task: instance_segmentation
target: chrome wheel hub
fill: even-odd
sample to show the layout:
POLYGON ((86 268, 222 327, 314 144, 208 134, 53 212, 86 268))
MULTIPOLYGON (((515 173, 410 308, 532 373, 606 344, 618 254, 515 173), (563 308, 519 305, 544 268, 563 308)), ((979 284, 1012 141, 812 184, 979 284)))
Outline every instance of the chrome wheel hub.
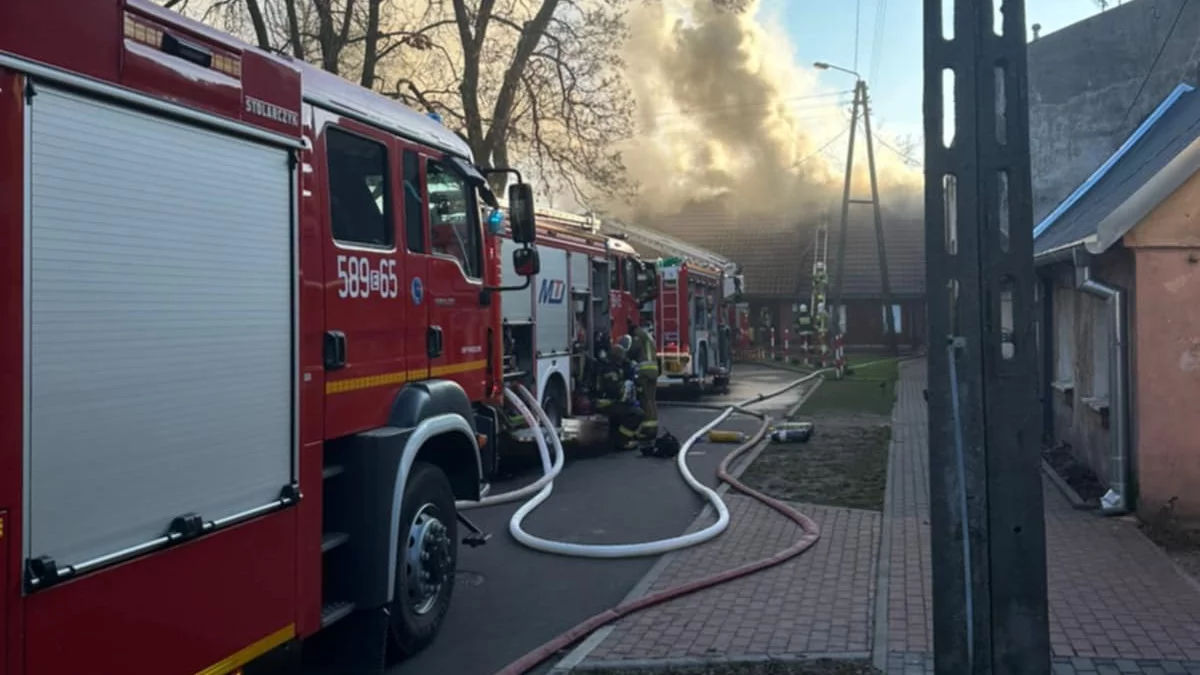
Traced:
POLYGON ((408 529, 408 554, 405 561, 407 586, 406 593, 412 610, 419 615, 429 612, 435 606, 439 593, 451 574, 453 545, 445 524, 437 517, 434 505, 426 504, 419 509, 408 529))

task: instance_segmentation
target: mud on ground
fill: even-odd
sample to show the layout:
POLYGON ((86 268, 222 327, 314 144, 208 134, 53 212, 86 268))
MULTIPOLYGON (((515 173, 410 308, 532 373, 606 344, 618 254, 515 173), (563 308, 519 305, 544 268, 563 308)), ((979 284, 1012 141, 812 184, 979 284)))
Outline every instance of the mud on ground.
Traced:
POLYGON ((833 413, 806 417, 802 411, 797 420, 814 422, 814 434, 807 443, 769 444, 740 478, 744 483, 769 495, 785 501, 879 511, 883 509, 887 477, 888 449, 891 431, 889 417, 870 413, 833 413))

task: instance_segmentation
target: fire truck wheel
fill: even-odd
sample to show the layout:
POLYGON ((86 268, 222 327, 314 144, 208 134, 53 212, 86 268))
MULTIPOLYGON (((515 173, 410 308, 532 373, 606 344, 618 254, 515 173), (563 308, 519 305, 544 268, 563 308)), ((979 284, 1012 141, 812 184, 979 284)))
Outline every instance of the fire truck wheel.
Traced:
POLYGON ((563 425, 565 396, 561 393, 561 387, 555 379, 547 388, 541 406, 544 411, 556 430, 561 430, 563 425))
POLYGON ((402 500, 399 562, 396 571, 396 592, 391 608, 392 632, 403 655, 412 655, 429 645, 435 637, 449 607, 455 581, 457 554, 457 524, 453 492, 448 479, 442 470, 428 463, 418 462, 413 465, 402 500))

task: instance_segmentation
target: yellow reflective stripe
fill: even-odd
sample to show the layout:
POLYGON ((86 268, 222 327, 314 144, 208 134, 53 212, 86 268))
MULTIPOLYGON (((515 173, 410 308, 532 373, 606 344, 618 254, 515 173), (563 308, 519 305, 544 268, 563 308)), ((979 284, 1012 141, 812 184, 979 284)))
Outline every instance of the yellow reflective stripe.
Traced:
POLYGON ((279 646, 295 638, 295 626, 292 624, 248 646, 212 665, 200 671, 195 675, 227 675, 249 663, 279 646))
POLYGON ((628 429, 623 426, 619 427, 619 432, 623 435, 627 436, 632 437, 636 435, 637 431, 636 429, 628 429))
POLYGON ((487 359, 437 366, 427 369, 419 369, 394 372, 326 382, 325 391, 327 395, 337 394, 384 386, 391 386, 412 381, 418 381, 431 377, 441 377, 478 371, 487 368, 487 359))

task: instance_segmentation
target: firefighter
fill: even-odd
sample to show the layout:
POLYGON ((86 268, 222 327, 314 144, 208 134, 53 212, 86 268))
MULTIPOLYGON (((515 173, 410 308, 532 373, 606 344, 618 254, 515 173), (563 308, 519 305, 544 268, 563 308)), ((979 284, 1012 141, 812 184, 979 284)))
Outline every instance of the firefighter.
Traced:
POLYGON ((612 346, 607 356, 597 361, 597 372, 595 410, 609 419, 609 428, 616 431, 613 435, 615 444, 619 450, 633 449, 637 442, 637 438, 644 415, 637 403, 635 386, 632 378, 633 374, 625 347, 619 342, 612 346))
POLYGON ((801 341, 801 348, 803 352, 807 353, 810 347, 813 324, 812 317, 809 311, 809 306, 805 303, 800 303, 798 309, 796 320, 796 327, 798 336, 801 341))
POLYGON ((639 403, 644 413, 644 418, 641 424, 639 437, 645 441, 657 440, 658 434, 657 404, 656 399, 659 370, 653 337, 646 327, 630 324, 630 335, 633 346, 629 354, 631 360, 637 367, 637 383, 639 403))

